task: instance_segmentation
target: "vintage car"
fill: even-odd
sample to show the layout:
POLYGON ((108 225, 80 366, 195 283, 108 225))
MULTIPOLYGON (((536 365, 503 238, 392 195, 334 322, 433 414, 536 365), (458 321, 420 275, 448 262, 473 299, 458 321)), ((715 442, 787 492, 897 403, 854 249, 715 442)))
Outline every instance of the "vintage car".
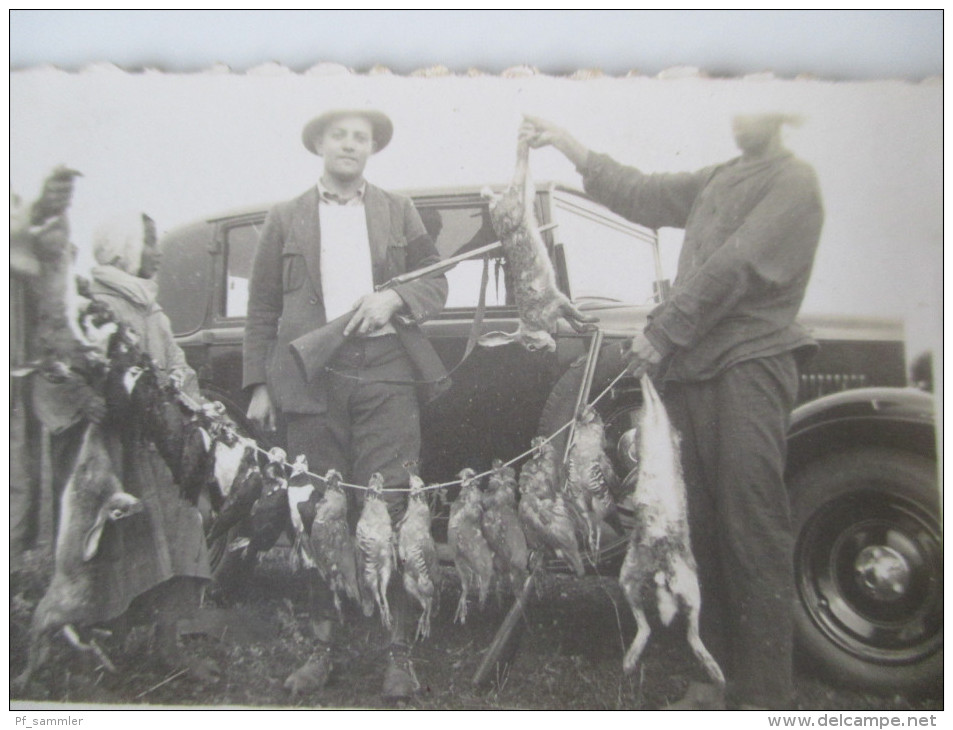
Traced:
MULTIPOLYGON (((803 317, 803 322, 821 343, 820 351, 801 375, 799 404, 792 416, 789 439, 788 478, 798 538, 796 552, 798 642, 808 668, 825 670, 837 680, 877 691, 935 691, 942 683, 942 547, 937 476, 937 444, 931 395, 907 386, 902 330, 898 323, 835 317, 803 317)), ((517 345, 477 349, 453 372, 453 388, 423 409, 421 474, 429 483, 451 481, 464 466, 485 470, 493 458, 510 459, 528 450, 532 436, 550 434, 573 417, 590 339, 561 323, 555 352, 529 352, 517 345)), ((267 206, 256 206, 205 219, 173 230, 164 237, 159 299, 207 395, 224 403, 235 420, 243 424, 248 395, 241 390, 241 349, 250 270, 267 206)), ((667 291, 657 233, 625 221, 570 187, 537 184, 536 213, 562 289, 586 312, 597 316, 605 342, 596 364, 590 395, 600 394, 623 368, 619 345, 643 327, 647 313, 667 291)), ((494 241, 485 200, 476 187, 409 191, 443 258, 480 248, 494 241)), ((474 319, 484 265, 480 258, 461 262, 447 273, 450 294, 445 310, 423 327, 448 368, 459 365, 474 319)), ((498 251, 488 254, 490 273, 482 331, 515 331, 518 316, 507 283, 507 266, 498 251)), ((598 403, 612 447, 634 424, 640 402, 638 383, 626 377, 609 388, 598 403)), ((624 536, 610 535, 599 570, 616 571, 624 549, 624 536)), ((445 517, 434 525, 439 540, 445 517)))

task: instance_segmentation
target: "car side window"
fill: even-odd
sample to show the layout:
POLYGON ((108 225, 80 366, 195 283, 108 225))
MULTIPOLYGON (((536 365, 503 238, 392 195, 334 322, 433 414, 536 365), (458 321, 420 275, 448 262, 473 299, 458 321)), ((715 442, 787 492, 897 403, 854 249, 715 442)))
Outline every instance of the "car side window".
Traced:
MULTIPOLYGON (((481 247, 499 240, 491 225, 486 204, 455 206, 421 205, 418 209, 425 227, 433 240, 442 258, 458 255, 481 247)), ((445 308, 475 308, 478 302, 483 266, 482 257, 460 262, 446 273, 449 291, 445 308)), ((498 256, 490 259, 489 280, 486 295, 486 305, 490 307, 508 305, 502 257, 498 256)))
POLYGON ((227 318, 238 318, 247 316, 248 284, 250 277, 256 248, 258 244, 261 227, 260 222, 233 226, 227 229, 225 240, 225 250, 224 254, 225 268, 224 313, 227 318))
POLYGON ((557 245, 562 247, 565 258, 571 297, 575 300, 592 299, 622 302, 639 305, 650 305, 657 301, 658 283, 662 277, 656 232, 627 221, 583 196, 560 191, 554 195, 554 219, 558 226, 555 233, 557 245))

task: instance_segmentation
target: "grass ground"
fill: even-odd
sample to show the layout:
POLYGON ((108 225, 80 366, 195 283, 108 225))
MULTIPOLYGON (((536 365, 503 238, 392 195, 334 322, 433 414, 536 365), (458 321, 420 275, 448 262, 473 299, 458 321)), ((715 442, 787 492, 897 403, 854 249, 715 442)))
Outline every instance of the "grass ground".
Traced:
MULTIPOLYGON (((518 649, 508 671, 485 688, 475 688, 470 682, 509 605, 491 597, 483 611, 472 606, 465 626, 451 622, 460 588, 448 569, 429 639, 414 647, 414 661, 422 692, 409 704, 420 709, 582 709, 653 710, 680 696, 690 681, 704 678, 680 635, 673 631, 654 633, 637 676, 625 677, 621 670, 622 655, 634 632, 634 623, 617 584, 611 578, 589 577, 582 580, 546 574, 528 605, 518 649)), ((77 704, 279 707, 386 707, 379 695, 385 656, 383 632, 376 618, 351 617, 335 655, 335 670, 325 691, 292 699, 282 686, 286 676, 308 658, 310 649, 304 585, 272 551, 241 589, 227 600, 211 601, 204 625, 186 625, 182 640, 188 653, 216 660, 222 674, 219 683, 207 686, 162 670, 150 660, 151 634, 147 626, 133 629, 121 645, 110 646, 109 653, 118 671, 110 674, 60 640, 55 642, 52 658, 23 692, 10 698, 77 704)), ((842 689, 802 672, 798 674, 798 705, 804 710, 941 710, 942 700, 879 696, 842 689)), ((10 581, 10 673, 15 677, 25 663, 29 618, 48 581, 49 560, 33 553, 10 581)))

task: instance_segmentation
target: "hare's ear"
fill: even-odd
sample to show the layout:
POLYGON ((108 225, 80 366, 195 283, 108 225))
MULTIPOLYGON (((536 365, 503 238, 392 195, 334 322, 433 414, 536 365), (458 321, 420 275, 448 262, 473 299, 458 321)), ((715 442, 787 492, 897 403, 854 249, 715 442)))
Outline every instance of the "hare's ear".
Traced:
POLYGON ((83 548, 83 559, 86 563, 95 556, 98 550, 101 536, 109 515, 108 501, 102 505, 98 511, 93 525, 87 532, 84 539, 83 548))
POLYGON ((112 485, 113 491, 110 497, 106 499, 99 509, 93 524, 84 537, 83 550, 83 561, 90 561, 97 553, 103 530, 107 522, 119 520, 143 511, 144 505, 138 498, 123 491, 121 483, 114 475, 109 475, 109 480, 112 485))
POLYGON ((485 347, 496 347, 509 344, 516 341, 516 334, 494 331, 482 335, 478 340, 478 345, 485 347))

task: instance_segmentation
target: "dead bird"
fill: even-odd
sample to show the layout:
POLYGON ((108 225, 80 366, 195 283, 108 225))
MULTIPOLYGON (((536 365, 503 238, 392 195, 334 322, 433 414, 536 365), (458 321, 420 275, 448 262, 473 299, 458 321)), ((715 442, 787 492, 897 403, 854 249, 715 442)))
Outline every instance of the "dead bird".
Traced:
POLYGON ((679 438, 649 377, 643 374, 641 381, 643 404, 639 420, 639 461, 637 469, 626 477, 626 482, 635 482, 632 497, 634 520, 626 556, 618 579, 637 623, 637 633, 624 657, 623 668, 628 675, 634 672, 651 633, 647 610, 651 609, 667 627, 679 612, 686 617, 687 639, 692 651, 712 680, 723 689, 726 680, 717 663, 703 644, 699 635, 700 593, 695 560, 691 550, 687 511, 686 489, 681 466, 679 438))
MULTIPOLYGON (((396 564, 394 533, 386 503, 383 498, 384 480, 382 474, 375 472, 370 478, 361 515, 356 529, 359 563, 359 572, 370 594, 380 610, 382 624, 389 629, 392 622, 386 592, 396 564)), ((365 602, 365 614, 370 615, 367 609, 368 604, 365 602)))
POLYGON ((359 604, 362 597, 358 574, 358 560, 353 539, 348 528, 347 516, 348 512, 347 496, 340 484, 342 474, 332 469, 325 476, 326 486, 323 496, 315 506, 310 526, 310 554, 315 567, 333 592, 335 606, 340 616, 342 609, 342 599, 346 597, 359 604))
POLYGON ((623 530, 616 513, 615 496, 620 490, 620 483, 605 449, 605 431, 603 421, 593 405, 585 405, 576 417, 572 441, 569 450, 565 492, 575 505, 584 522, 590 556, 595 556, 599 550, 603 522, 608 521, 618 533, 622 534, 623 530))
MULTIPOLYGON (((202 490, 210 487, 212 479, 212 471, 214 464, 213 443, 211 435, 201 415, 195 415, 186 420, 183 430, 182 444, 179 465, 178 481, 183 497, 193 505, 197 504, 202 490)), ((208 489, 209 501, 214 509, 220 508, 222 503, 216 490, 208 489)))
POLYGON ((519 479, 520 498, 518 514, 529 548, 534 551, 539 550, 549 551, 569 563, 578 577, 583 577, 585 571, 576 533, 576 521, 567 501, 557 489, 558 463, 553 461, 554 450, 550 443, 541 443, 534 438, 534 445, 538 445, 537 454, 522 467, 519 479))
POLYGON ((546 481, 555 492, 565 480, 565 467, 561 462, 552 441, 541 436, 537 436, 531 439, 531 445, 535 451, 531 460, 532 468, 540 471, 546 481))
POLYGON ((454 620, 465 624, 467 613, 467 600, 471 585, 476 588, 480 607, 484 607, 493 572, 493 554, 482 532, 482 522, 483 508, 481 502, 481 493, 474 479, 475 471, 466 467, 458 475, 461 480, 461 489, 457 499, 451 504, 448 527, 448 541, 453 551, 454 563, 461 582, 461 592, 454 620))
POLYGON ((288 502, 288 480, 286 476, 285 453, 281 448, 275 447, 269 451, 269 462, 262 468, 262 492, 252 506, 250 513, 250 527, 249 542, 245 555, 253 557, 270 549, 275 545, 278 539, 290 526, 288 502))
POLYGON ((527 575, 528 551, 526 540, 519 522, 516 497, 517 485, 515 470, 508 466, 504 466, 501 460, 495 458, 492 462, 492 471, 487 479, 482 500, 483 510, 481 525, 483 534, 493 554, 494 573, 514 592, 519 590, 527 575))
POLYGON ((556 344, 551 334, 556 331, 558 317, 563 317, 577 331, 591 330, 598 318, 584 314, 558 289, 555 273, 544 242, 536 224, 534 211, 535 189, 528 173, 529 143, 521 140, 517 146, 517 163, 513 181, 499 197, 486 189, 483 194, 490 198, 489 211, 494 230, 501 238, 504 256, 511 273, 520 319, 519 328, 513 333, 493 332, 480 336, 479 343, 484 346, 491 347, 518 342, 531 351, 542 349, 555 352, 556 344))
POLYGON ((432 516, 426 498, 424 483, 417 475, 411 474, 409 478, 410 484, 410 492, 406 512, 398 526, 398 553, 403 569, 403 585, 408 594, 414 597, 421 606, 422 612, 418 622, 416 638, 427 638, 430 633, 430 620, 437 589, 437 582, 439 578, 439 567, 435 543, 431 531, 432 516))
POLYGON ((291 466, 291 472, 288 479, 287 498, 290 522, 292 527, 293 539, 291 558, 293 568, 311 568, 315 566, 310 544, 310 532, 315 513, 315 508, 320 497, 313 481, 308 472, 308 461, 304 455, 298 455, 291 466))
POLYGON ((254 444, 236 440, 233 445, 220 450, 217 441, 214 448, 214 480, 219 489, 228 486, 222 505, 215 518, 211 521, 207 535, 207 542, 211 543, 227 535, 230 529, 250 515, 252 507, 261 494, 263 487, 263 478, 254 444), (227 475, 223 478, 222 471, 227 471, 227 475))
POLYGON ((230 499, 233 489, 242 482, 240 478, 245 476, 253 461, 257 467, 257 452, 255 442, 240 436, 237 432, 222 421, 217 409, 216 404, 203 404, 203 413, 210 423, 209 431, 213 441, 211 449, 212 455, 212 471, 209 484, 213 497, 212 504, 217 508, 230 499))

